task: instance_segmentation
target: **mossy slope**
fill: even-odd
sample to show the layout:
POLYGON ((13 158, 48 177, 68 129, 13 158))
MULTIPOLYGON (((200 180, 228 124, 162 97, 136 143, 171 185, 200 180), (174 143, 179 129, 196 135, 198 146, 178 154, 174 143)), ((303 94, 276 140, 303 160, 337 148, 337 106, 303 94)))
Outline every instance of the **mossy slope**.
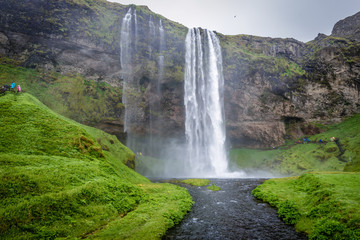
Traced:
POLYGON ((0 85, 9 84, 13 81, 18 85, 21 85, 23 90, 37 97, 43 103, 55 112, 81 123, 85 123, 88 125, 95 125, 102 121, 109 121, 116 120, 116 117, 121 115, 124 106, 121 102, 122 97, 122 93, 121 89, 112 87, 108 84, 85 79, 83 76, 70 74, 63 75, 53 72, 44 73, 35 69, 25 68, 18 66, 16 61, 6 58, 0 58, 0 85))
POLYGON ((296 229, 307 233, 310 239, 360 239, 360 213, 358 209, 360 208, 360 174, 350 173, 312 173, 296 177, 268 180, 253 191, 254 196, 269 203, 277 208, 279 216, 288 224, 295 224, 296 229))
POLYGON ((129 237, 136 236, 148 236, 153 239, 160 238, 165 232, 167 228, 180 220, 192 205, 191 197, 186 190, 172 185, 152 184, 145 178, 123 164, 134 159, 134 154, 120 143, 116 138, 97 129, 84 126, 54 113, 32 96, 25 93, 20 94, 8 93, 0 98, 0 203, 2 207, 0 211, 0 233, 2 239, 32 239, 77 238, 89 236, 92 232, 101 233, 102 228, 113 222, 122 221, 116 229, 129 237), (144 213, 138 210, 143 208, 148 217, 140 223, 129 226, 126 220, 128 216, 137 217, 144 213), (143 226, 146 222, 158 226, 158 230, 151 231, 143 226), (166 213, 158 215, 159 209, 166 213), (147 209, 148 204, 153 207, 147 209))
MULTIPOLYGON (((360 113, 340 123, 326 126, 327 130, 325 132, 312 136, 308 136, 311 140, 310 144, 297 144, 295 146, 293 141, 277 149, 269 150, 232 149, 230 153, 230 158, 234 167, 268 170, 279 174, 290 175, 297 175, 312 171, 360 171, 360 154, 359 150, 360 140, 360 113), (337 143, 329 140, 333 137, 338 139, 337 143), (319 144, 320 139, 324 142, 319 144)), ((303 139, 300 139, 301 143, 303 143, 303 139)))

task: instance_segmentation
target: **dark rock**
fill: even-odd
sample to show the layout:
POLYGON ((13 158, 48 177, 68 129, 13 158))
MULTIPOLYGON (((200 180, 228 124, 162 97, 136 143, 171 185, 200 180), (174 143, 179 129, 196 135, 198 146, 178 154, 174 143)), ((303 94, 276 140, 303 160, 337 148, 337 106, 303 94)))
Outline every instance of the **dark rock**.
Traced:
POLYGON ((331 35, 337 37, 345 37, 352 40, 360 41, 360 12, 359 12, 355 14, 337 22, 334 27, 331 35))

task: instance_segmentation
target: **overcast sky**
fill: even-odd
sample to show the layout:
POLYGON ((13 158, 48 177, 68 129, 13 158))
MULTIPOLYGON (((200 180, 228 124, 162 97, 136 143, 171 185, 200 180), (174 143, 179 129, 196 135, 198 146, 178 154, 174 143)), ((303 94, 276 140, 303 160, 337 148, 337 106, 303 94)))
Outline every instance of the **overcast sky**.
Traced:
POLYGON ((147 5, 152 11, 161 15, 173 21, 179 22, 187 27, 200 27, 205 28, 229 35, 246 34, 267 37, 293 38, 305 42, 312 40, 320 33, 330 35, 333 27, 336 22, 360 11, 360 0, 107 0, 113 2, 118 2, 125 5, 131 4, 142 5, 147 5))

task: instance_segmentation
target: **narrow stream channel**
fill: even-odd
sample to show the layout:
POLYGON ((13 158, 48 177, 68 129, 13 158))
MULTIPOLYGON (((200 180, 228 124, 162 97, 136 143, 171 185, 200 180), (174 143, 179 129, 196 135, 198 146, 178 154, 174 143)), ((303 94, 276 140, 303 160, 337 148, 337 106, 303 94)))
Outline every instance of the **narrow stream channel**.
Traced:
POLYGON ((287 239, 307 239, 306 235, 296 232, 293 226, 286 225, 278 218, 276 209, 271 208, 268 204, 257 201, 251 194, 251 191, 264 181, 260 179, 212 179, 211 182, 223 190, 217 191, 213 191, 209 190, 205 187, 197 187, 181 184, 181 186, 186 187, 193 198, 195 202, 191 211, 183 220, 180 224, 169 230, 167 234, 163 239, 169 240, 176 239, 237 239, 259 239, 263 240, 272 239, 280 240, 287 239))

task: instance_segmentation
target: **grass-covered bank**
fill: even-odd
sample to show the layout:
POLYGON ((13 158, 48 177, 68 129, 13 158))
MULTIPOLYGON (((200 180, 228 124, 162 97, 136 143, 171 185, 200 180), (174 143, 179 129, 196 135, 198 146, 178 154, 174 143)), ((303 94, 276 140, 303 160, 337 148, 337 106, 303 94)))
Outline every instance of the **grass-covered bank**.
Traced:
POLYGON ((18 94, 8 93, 0 97, 0 239, 32 239, 79 238, 94 237, 98 239, 113 239, 122 234, 120 238, 139 239, 160 239, 167 229, 180 221, 192 205, 192 199, 185 189, 168 184, 154 184, 125 165, 132 165, 134 154, 124 146, 113 136, 96 129, 84 126, 53 112, 31 95, 24 93, 18 94), (109 234, 110 230, 117 235, 109 234))
POLYGON ((125 106, 121 103, 122 95, 122 90, 105 83, 85 79, 84 76, 71 74, 63 75, 56 72, 44 72, 40 70, 20 67, 17 62, 11 59, 0 57, 0 86, 6 84, 10 85, 12 81, 21 86, 24 91, 33 95, 52 110, 75 121, 92 125, 104 120, 111 121, 116 120, 123 110, 125 106))
POLYGON ((310 239, 360 239, 360 173, 309 173, 298 177, 293 177, 277 179, 271 179, 267 181, 253 190, 253 195, 257 198, 267 202, 278 209, 279 217, 289 224, 294 224, 297 230, 308 233, 310 239))
MULTIPOLYGON (((298 139, 288 142, 288 144, 275 149, 267 150, 245 149, 231 149, 229 158, 231 162, 230 166, 235 169, 237 168, 246 169, 257 169, 269 171, 275 174, 286 175, 299 175, 307 172, 316 171, 360 171, 360 113, 347 119, 340 123, 326 126, 328 128, 325 132, 312 136, 306 136, 311 139, 310 143, 304 144, 294 144, 298 139), (333 136, 338 140, 337 142, 329 141, 333 136), (322 143, 319 142, 321 138, 322 143)), ((302 137, 300 142, 303 143, 302 137)))

